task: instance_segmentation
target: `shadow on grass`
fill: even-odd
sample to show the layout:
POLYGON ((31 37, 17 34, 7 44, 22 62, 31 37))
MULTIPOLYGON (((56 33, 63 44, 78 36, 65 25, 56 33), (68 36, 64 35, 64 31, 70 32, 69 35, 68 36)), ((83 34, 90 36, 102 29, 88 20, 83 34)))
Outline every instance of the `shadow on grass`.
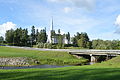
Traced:
POLYGON ((0 80, 119 80, 120 78, 120 69, 110 68, 106 68, 101 69, 64 69, 58 70, 60 69, 46 70, 41 70, 35 71, 37 70, 33 71, 35 70, 31 71, 6 71, 0 72, 0 80))

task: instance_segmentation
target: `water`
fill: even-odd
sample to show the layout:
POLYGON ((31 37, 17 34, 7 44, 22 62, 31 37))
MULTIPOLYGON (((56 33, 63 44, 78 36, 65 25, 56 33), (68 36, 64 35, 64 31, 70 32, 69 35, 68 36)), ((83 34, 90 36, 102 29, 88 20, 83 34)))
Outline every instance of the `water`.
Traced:
POLYGON ((85 65, 92 65, 98 62, 89 62, 85 65))
POLYGON ((17 66, 10 66, 0 67, 0 69, 21 69, 34 68, 53 68, 66 67, 70 67, 67 65, 63 66, 51 65, 35 65, 33 66, 23 66, 17 67, 19 66, 15 67, 17 66))
MULTIPOLYGON (((5 66, 4 67, 2 66, 0 67, 0 69, 28 69, 28 68, 60 68, 60 67, 70 67, 70 65, 58 66, 58 65, 34 65, 34 66, 5 66)), ((89 62, 83 65, 92 65, 92 64, 95 64, 96 62, 89 62)), ((79 64, 77 65, 76 66, 83 66, 79 64)), ((75 66, 75 65, 74 66, 75 66)))

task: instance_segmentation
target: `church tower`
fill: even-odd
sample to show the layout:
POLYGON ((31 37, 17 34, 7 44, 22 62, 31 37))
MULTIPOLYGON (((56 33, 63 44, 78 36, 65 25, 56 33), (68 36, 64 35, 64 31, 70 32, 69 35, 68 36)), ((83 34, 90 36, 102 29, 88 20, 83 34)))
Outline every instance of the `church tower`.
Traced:
POLYGON ((53 30, 53 18, 52 16, 51 25, 51 30, 53 30))
POLYGON ((50 41, 49 39, 50 43, 52 43, 52 38, 51 34, 52 36, 51 32, 53 31, 53 16, 51 20, 50 31, 50 36, 49 37, 50 41))

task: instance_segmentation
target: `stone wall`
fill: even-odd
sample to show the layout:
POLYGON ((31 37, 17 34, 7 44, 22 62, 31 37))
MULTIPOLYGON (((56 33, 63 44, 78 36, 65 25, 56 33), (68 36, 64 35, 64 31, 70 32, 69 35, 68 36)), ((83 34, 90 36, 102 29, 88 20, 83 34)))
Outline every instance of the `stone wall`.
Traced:
POLYGON ((7 57, 5 58, 0 58, 0 66, 30 66, 32 64, 38 64, 40 62, 36 60, 31 58, 21 57, 7 57))

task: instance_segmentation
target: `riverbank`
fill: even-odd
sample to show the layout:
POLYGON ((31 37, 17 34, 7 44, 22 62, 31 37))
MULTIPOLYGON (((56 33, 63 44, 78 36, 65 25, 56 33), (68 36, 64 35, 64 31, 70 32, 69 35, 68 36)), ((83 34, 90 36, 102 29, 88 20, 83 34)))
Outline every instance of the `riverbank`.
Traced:
MULTIPOLYGON (((58 51, 45 51, 31 50, 27 50, 19 48, 15 48, 5 47, 0 46, 0 58, 2 57, 6 57, 10 58, 9 57, 13 58, 18 57, 25 57, 29 59, 33 59, 39 62, 40 63, 35 64, 38 65, 43 64, 58 65, 71 65, 83 63, 87 61, 87 59, 82 58, 78 59, 75 57, 71 55, 66 52, 58 51)), ((32 64, 33 63, 29 64, 32 65, 32 64)))
MULTIPOLYGON (((0 69, 0 80, 119 80, 120 76, 120 56, 119 56, 110 60, 103 62, 91 65, 79 66, 66 67, 60 68, 51 68, 39 69, 35 68, 27 69, 20 69, 10 70, 6 70, 0 69)), ((62 52, 58 53, 56 53, 60 56, 57 57, 57 56, 55 52, 54 55, 50 56, 53 52, 49 52, 48 56, 45 55, 47 53, 36 51, 16 49, 12 48, 0 47, 0 55, 6 57, 12 57, 10 56, 19 57, 17 56, 22 57, 26 56, 28 57, 32 57, 40 60, 42 56, 44 58, 48 57, 49 56, 51 58, 52 58, 56 56, 58 60, 58 57, 59 58, 67 60, 72 58, 73 59, 77 59, 72 56, 69 55, 64 52, 64 57, 62 52)))
POLYGON ((23 69, 7 70, 0 70, 0 80, 119 80, 120 76, 120 64, 118 64, 120 59, 120 56, 117 57, 112 59, 105 62, 100 63, 91 65, 83 66, 75 66, 69 67, 57 68, 53 68, 37 69, 34 68, 30 69, 23 69), (112 64, 114 65, 109 65, 112 64))

